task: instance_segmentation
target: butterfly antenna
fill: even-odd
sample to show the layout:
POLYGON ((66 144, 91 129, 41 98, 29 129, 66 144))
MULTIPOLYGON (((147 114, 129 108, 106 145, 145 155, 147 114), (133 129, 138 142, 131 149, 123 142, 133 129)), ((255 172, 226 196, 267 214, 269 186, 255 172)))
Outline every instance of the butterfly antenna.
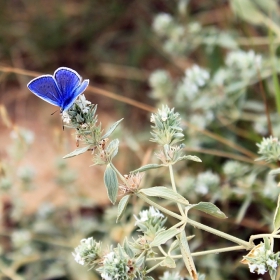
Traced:
POLYGON ((51 113, 51 115, 53 115, 58 111, 56 110, 55 112, 51 113))

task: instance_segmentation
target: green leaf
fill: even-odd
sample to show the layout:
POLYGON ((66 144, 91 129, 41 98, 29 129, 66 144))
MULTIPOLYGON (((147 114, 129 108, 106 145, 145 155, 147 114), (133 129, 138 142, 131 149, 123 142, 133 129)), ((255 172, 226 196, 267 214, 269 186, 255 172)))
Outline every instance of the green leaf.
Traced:
POLYGON ((277 274, 277 270, 273 269, 269 269, 269 271, 268 269, 271 280, 276 280, 277 278, 276 279, 277 274))
POLYGON ((176 235, 180 233, 180 230, 176 228, 172 228, 174 229, 170 229, 163 231, 161 231, 154 239, 150 244, 151 247, 156 247, 162 245, 160 244, 165 244, 165 243, 176 235))
POLYGON ((63 159, 69 158, 85 153, 91 146, 92 145, 87 145, 87 146, 80 148, 79 148, 64 156, 63 159))
POLYGON ((269 172, 270 175, 276 175, 280 173, 280 168, 276 168, 278 169, 274 169, 269 172))
POLYGON ((280 227, 280 193, 278 197, 277 205, 274 216, 273 222, 274 230, 278 230, 280 227))
POLYGON ((168 254, 169 254, 174 250, 177 248, 178 248, 179 244, 178 240, 176 238, 176 241, 175 239, 169 247, 168 254))
POLYGON ((145 165, 137 169, 130 172, 131 173, 143 172, 148 170, 151 169, 156 169, 161 167, 164 165, 154 164, 149 164, 145 165))
POLYGON ((124 250, 128 256, 132 259, 135 255, 133 250, 129 244, 129 241, 128 243, 127 238, 125 238, 124 243, 124 247, 123 245, 124 250))
POLYGON ((192 258, 188 243, 186 236, 185 231, 182 231, 179 236, 176 237, 178 238, 182 256, 187 269, 189 273, 194 280, 197 280, 198 278, 198 277, 194 263, 193 259, 192 258))
POLYGON ((188 156, 179 157, 177 161, 184 160, 190 160, 198 162, 202 162, 202 161, 199 157, 190 155, 186 155, 188 156))
POLYGON ((160 264, 161 266, 165 266, 169 268, 174 268, 176 267, 176 263, 175 263, 174 259, 173 259, 169 256, 167 256, 160 264))
POLYGON ((101 140, 102 140, 110 136, 112 133, 123 119, 120 119, 120 120, 114 123, 109 129, 102 137, 101 140))
POLYGON ((116 202, 118 190, 118 181, 116 172, 114 171, 110 165, 111 164, 108 164, 105 171, 104 176, 104 180, 107 190, 108 196, 110 200, 113 204, 116 202))
POLYGON ((264 16, 263 15, 254 4, 254 1, 250 0, 231 0, 230 2, 232 9, 236 15, 250 23, 255 24, 262 24, 264 16))
POLYGON ((145 256, 141 256, 143 257, 138 258, 140 257, 137 258, 135 263, 136 267, 140 267, 144 265, 146 258, 145 256))
POLYGON ((119 140, 117 139, 115 139, 111 141, 108 145, 106 149, 106 153, 110 160, 112 160, 118 152, 119 140))
POLYGON ((175 192, 171 189, 164 187, 151 187, 153 188, 142 189, 138 192, 141 193, 142 193, 148 196, 154 196, 166 199, 174 202, 183 204, 184 205, 189 205, 189 203, 184 197, 179 194, 175 192))
POLYGON ((154 280, 154 278, 150 276, 146 276, 145 275, 144 280, 154 280))
POLYGON ((128 203, 129 199, 131 195, 127 195, 123 197, 120 201, 118 205, 118 210, 116 223, 117 222, 121 219, 122 215, 123 217, 124 210, 125 210, 128 203))
POLYGON ((201 202, 193 206, 190 206, 190 208, 198 210, 206 213, 217 218, 224 219, 228 217, 218 208, 218 207, 213 204, 209 202, 201 202))

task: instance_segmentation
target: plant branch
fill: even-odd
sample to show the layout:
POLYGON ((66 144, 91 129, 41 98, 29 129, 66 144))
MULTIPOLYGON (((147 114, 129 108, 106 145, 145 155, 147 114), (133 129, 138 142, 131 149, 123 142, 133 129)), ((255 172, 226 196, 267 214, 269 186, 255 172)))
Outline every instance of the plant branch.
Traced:
POLYGON ((136 193, 137 196, 142 199, 149 204, 153 206, 158 209, 164 213, 165 213, 179 220, 183 220, 183 217, 167 209, 166 209, 160 205, 154 202, 148 198, 144 195, 140 193, 136 193))
MULTIPOLYGON (((172 187, 174 192, 177 193, 177 190, 175 182, 173 168, 171 164, 167 167, 169 167, 169 171, 171 180, 172 187)), ((183 216, 184 218, 185 214, 180 203, 177 203, 178 208, 181 214, 181 216, 183 216)))
POLYGON ((207 226, 195 221, 188 218, 187 219, 187 223, 188 223, 198 228, 211 233, 215 235, 219 236, 225 239, 229 240, 242 246, 246 249, 249 249, 253 247, 251 243, 238 238, 223 232, 207 226))

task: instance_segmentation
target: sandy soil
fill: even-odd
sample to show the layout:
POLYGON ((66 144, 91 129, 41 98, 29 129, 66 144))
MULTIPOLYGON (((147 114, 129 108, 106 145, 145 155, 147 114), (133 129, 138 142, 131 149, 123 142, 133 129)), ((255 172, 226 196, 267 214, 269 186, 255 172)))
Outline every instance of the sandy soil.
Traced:
MULTIPOLYGON (((18 162, 11 161, 9 157, 8 148, 12 141, 10 136, 12 129, 5 127, 2 120, 0 123, 0 153, 1 161, 10 163, 9 168, 17 169, 23 166, 29 166, 35 169, 34 189, 25 192, 21 194, 26 206, 24 210, 27 212, 32 212, 36 210, 41 203, 49 201, 58 205, 67 203, 68 198, 64 190, 56 184, 55 179, 57 172, 55 163, 65 155, 72 151, 76 148, 76 144, 74 132, 68 129, 63 130, 61 120, 58 112, 53 115, 51 115, 57 108, 44 102, 37 98, 28 94, 21 98, 14 99, 14 102, 3 102, 13 123, 14 128, 25 128, 31 130, 35 135, 34 141, 23 159, 18 162)), ((77 186, 77 192, 81 195, 90 198, 93 204, 104 204, 108 203, 105 187, 103 181, 103 167, 92 166, 92 157, 90 153, 86 153, 77 157, 66 160, 69 168, 75 172, 78 176, 75 186, 77 186)), ((99 114, 102 123, 106 124, 106 118, 108 121, 108 116, 99 114)), ((12 95, 14 92, 5 93, 6 98, 12 95)))

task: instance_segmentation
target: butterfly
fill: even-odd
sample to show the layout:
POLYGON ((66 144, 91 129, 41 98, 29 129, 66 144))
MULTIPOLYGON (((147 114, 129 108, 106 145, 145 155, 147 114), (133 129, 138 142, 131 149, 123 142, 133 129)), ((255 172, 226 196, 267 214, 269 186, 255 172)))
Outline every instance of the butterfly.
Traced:
POLYGON ((53 105, 61 107, 61 112, 66 111, 72 106, 78 96, 84 92, 87 87, 89 83, 88 79, 83 81, 80 75, 74 70, 70 68, 64 67, 60 67, 55 71, 53 76, 51 75, 43 75, 36 78, 30 81, 27 85, 30 91, 40 98, 49 103, 53 105))

